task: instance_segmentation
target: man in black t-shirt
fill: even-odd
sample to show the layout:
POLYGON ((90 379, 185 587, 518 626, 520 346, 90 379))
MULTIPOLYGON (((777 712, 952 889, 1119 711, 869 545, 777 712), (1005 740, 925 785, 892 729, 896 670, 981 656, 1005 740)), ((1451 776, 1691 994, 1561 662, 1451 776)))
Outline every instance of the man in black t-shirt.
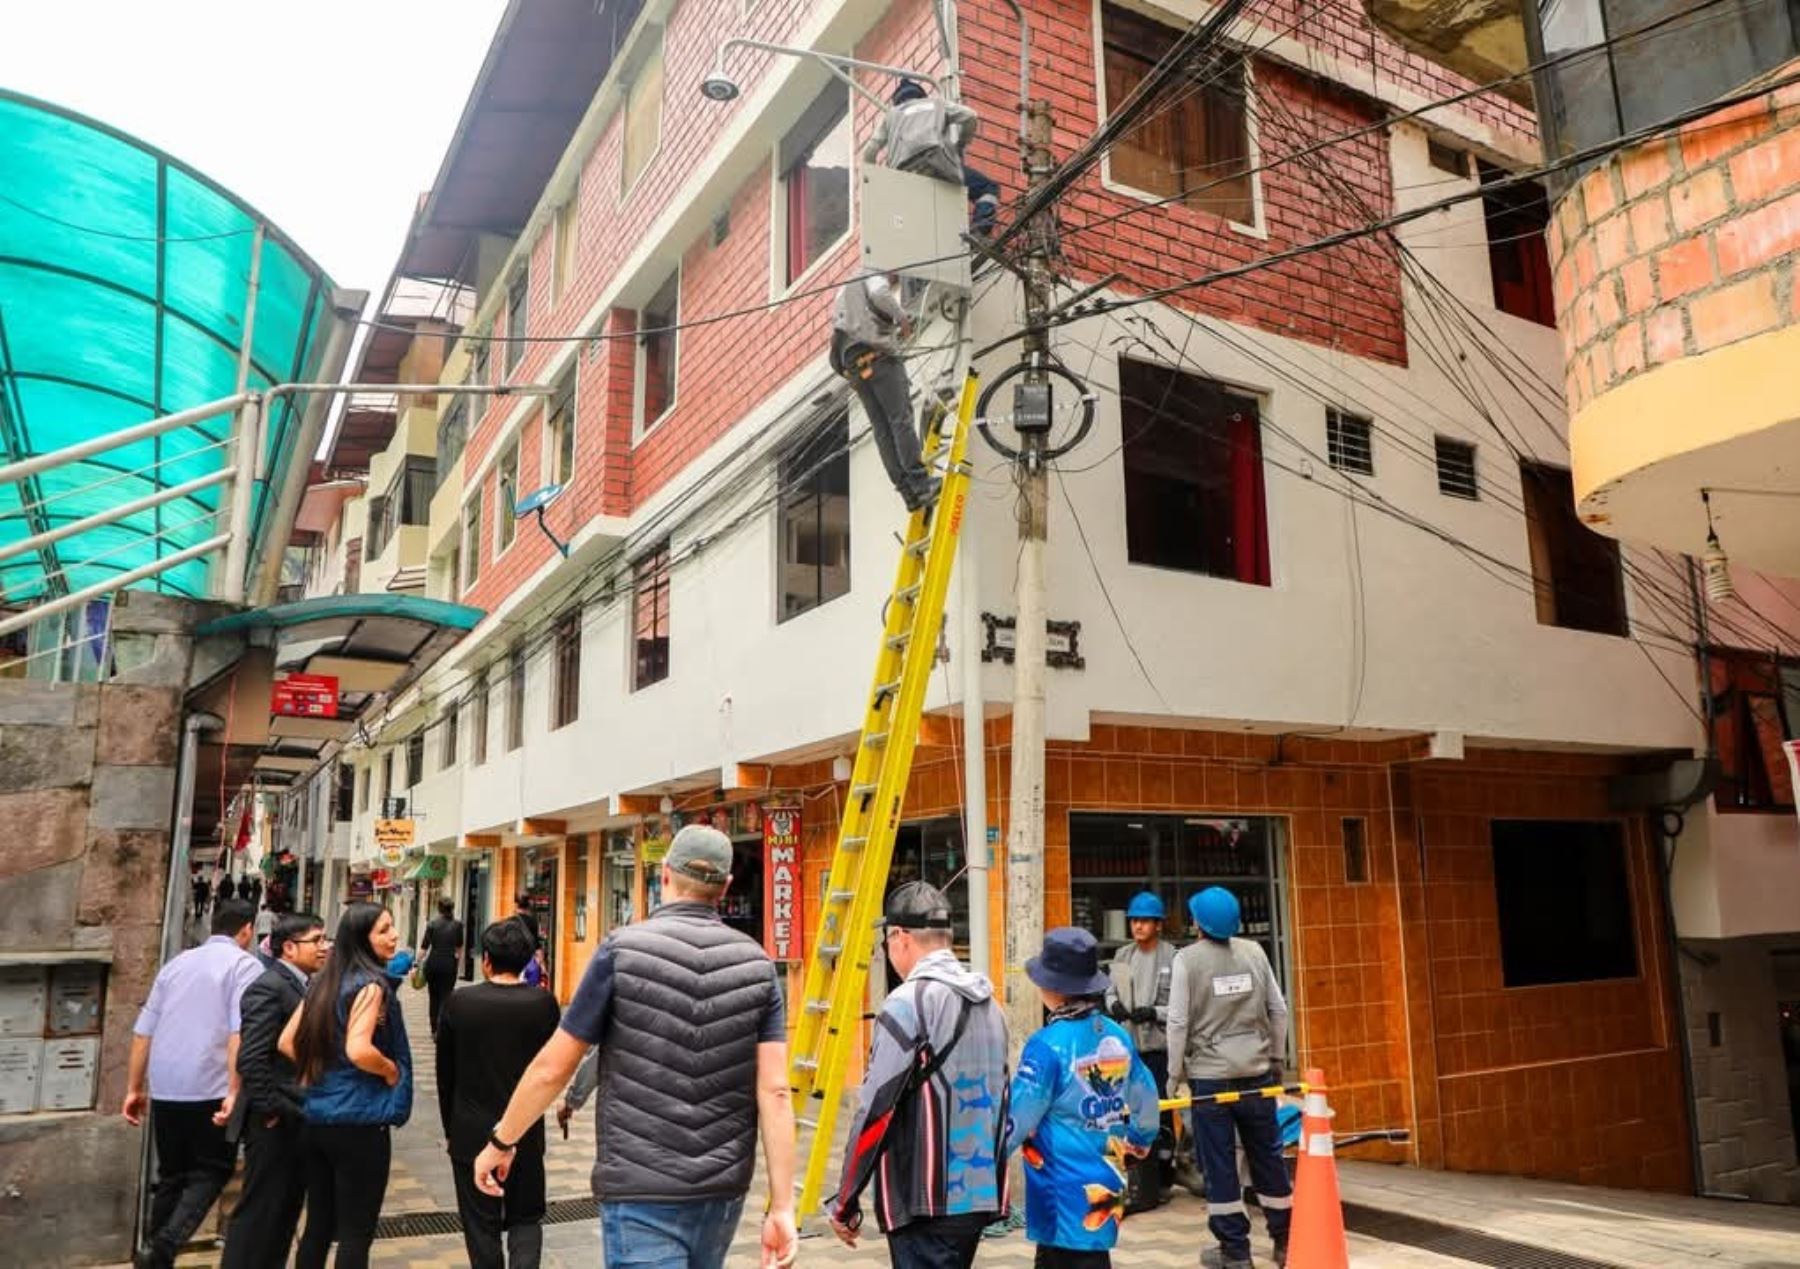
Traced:
POLYGON ((428 1014, 431 1030, 435 1034, 444 1004, 454 988, 464 941, 464 926, 454 918, 454 905, 449 898, 438 900, 438 915, 429 922, 422 938, 423 972, 428 992, 428 1014))
POLYGON ((505 1110, 515 1085, 539 1049, 556 1033, 561 1014, 553 995, 524 985, 519 976, 535 952, 529 932, 515 919, 490 924, 482 936, 483 983, 452 994, 442 1007, 436 1035, 438 1101, 454 1175, 467 1252, 472 1269, 536 1269, 540 1263, 546 1196, 544 1164, 545 1134, 541 1119, 522 1136, 501 1197, 491 1197, 475 1187, 473 1164, 505 1110))

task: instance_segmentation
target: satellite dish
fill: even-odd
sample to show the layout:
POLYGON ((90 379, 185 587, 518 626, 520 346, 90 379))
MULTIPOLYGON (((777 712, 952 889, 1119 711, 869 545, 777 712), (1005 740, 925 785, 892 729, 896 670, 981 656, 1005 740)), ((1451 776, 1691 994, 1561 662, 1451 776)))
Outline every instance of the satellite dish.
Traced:
POLYGON ((568 543, 558 538, 549 528, 544 518, 545 511, 565 490, 566 484, 556 483, 539 488, 514 503, 513 513, 516 519, 535 514, 539 528, 554 545, 565 559, 569 556, 570 548, 568 543))

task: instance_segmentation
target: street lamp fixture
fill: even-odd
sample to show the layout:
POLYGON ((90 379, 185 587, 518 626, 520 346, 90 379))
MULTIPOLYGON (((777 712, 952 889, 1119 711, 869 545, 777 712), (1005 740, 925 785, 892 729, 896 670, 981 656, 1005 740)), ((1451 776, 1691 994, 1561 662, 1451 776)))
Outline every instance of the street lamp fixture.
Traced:
POLYGON ((928 82, 942 95, 943 85, 939 78, 920 71, 823 52, 815 49, 777 44, 734 36, 719 47, 713 72, 701 82, 701 93, 713 102, 725 103, 737 99, 742 93, 742 86, 725 71, 726 58, 735 46, 788 56, 815 59, 851 88, 884 110, 888 103, 857 83, 849 71, 855 69, 928 82))

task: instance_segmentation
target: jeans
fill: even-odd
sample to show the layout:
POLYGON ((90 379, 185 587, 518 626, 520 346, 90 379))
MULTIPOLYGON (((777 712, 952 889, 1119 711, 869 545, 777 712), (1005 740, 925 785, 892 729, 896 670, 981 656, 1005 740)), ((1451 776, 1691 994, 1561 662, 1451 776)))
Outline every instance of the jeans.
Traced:
POLYGON ((834 336, 831 352, 831 365, 848 379, 866 413, 880 458, 893 485, 911 509, 929 489, 929 478, 921 458, 922 442, 912 418, 909 380, 903 362, 894 355, 875 351, 862 344, 846 344, 840 337, 834 336))
POLYGON ((629 1266, 635 1269, 722 1269, 744 1205, 744 1197, 665 1203, 630 1201, 601 1202, 602 1260, 606 1269, 629 1266))
POLYGON ((1112 1269, 1111 1253, 1104 1251, 1067 1249, 1038 1243, 1034 1259, 1034 1269, 1112 1269))
POLYGON ((309 1126, 304 1130, 303 1145, 307 1183, 306 1225, 295 1259, 295 1269, 324 1269, 331 1244, 337 1242, 336 1269, 367 1269, 374 1232, 387 1186, 391 1156, 391 1134, 387 1126, 323 1124, 309 1126))
POLYGON ((297 1228, 305 1195, 305 1173, 302 1152, 302 1126, 298 1121, 280 1120, 272 1127, 265 1125, 263 1116, 251 1109, 244 1128, 245 1165, 242 1192, 231 1215, 220 1269, 260 1269, 285 1263, 297 1228))
MULTIPOLYGON (((1229 1259, 1248 1259, 1250 1224, 1239 1181, 1234 1148, 1240 1138, 1271 1238, 1279 1249, 1286 1246, 1292 1214, 1292 1187, 1283 1158, 1275 1102, 1258 1096, 1227 1105, 1208 1103, 1193 1108, 1193 1128, 1199 1161, 1205 1177, 1209 1215, 1208 1227, 1229 1259)), ((1225 1091, 1261 1088, 1280 1081, 1271 1073, 1256 1077, 1227 1080, 1188 1080, 1194 1097, 1225 1091)))
POLYGON ((546 1211, 546 1184, 543 1153, 523 1150, 518 1152, 504 1182, 504 1196, 497 1199, 480 1191, 474 1183, 473 1160, 451 1160, 458 1208, 462 1219, 465 1247, 471 1269, 539 1269, 543 1240, 542 1222, 546 1211))
POLYGON ((996 1213, 963 1214, 916 1220, 887 1234, 887 1241, 891 1263, 895 1269, 968 1269, 973 1263, 985 1226, 996 1219, 996 1213))
POLYGON ((173 1265, 176 1255, 198 1228, 231 1177, 236 1165, 236 1146, 228 1141, 225 1127, 213 1125, 212 1116, 220 1108, 221 1101, 188 1102, 152 1100, 151 1127, 157 1158, 157 1170, 147 1242, 152 1262, 160 1266, 173 1265))

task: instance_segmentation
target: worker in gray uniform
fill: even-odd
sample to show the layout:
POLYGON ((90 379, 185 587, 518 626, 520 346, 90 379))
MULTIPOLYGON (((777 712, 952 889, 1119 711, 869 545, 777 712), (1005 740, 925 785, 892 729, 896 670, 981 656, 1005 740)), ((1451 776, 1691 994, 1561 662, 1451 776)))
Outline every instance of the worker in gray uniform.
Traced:
MULTIPOLYGON (((1120 948, 1111 960, 1105 1006, 1111 1017, 1125 1027, 1160 1090, 1166 1086, 1168 1073, 1167 1026, 1171 979, 1177 948, 1162 938, 1166 911, 1161 898, 1146 890, 1133 897, 1126 910, 1132 941, 1120 948)), ((1171 1183, 1177 1180, 1197 1195, 1203 1193, 1201 1178, 1191 1158, 1184 1153, 1177 1158, 1174 1113, 1162 1114, 1162 1132, 1143 1166, 1153 1181, 1135 1211, 1161 1204, 1171 1183)))
MULTIPOLYGON (((1184 1082, 1195 1096, 1263 1088, 1280 1083, 1290 1013, 1261 944, 1236 937, 1242 923, 1238 898, 1226 888, 1211 887, 1191 897, 1188 908, 1203 937, 1177 954, 1172 974, 1168 1011, 1169 1095, 1173 1097, 1184 1082)), ((1205 1269, 1252 1269, 1250 1227, 1234 1155, 1240 1140, 1273 1244, 1277 1268, 1285 1266, 1292 1205, 1292 1187, 1283 1158, 1275 1101, 1262 1097, 1249 1097, 1224 1105, 1206 1101, 1193 1107, 1192 1124, 1200 1165, 1205 1177, 1209 1229, 1219 1245, 1201 1254, 1205 1269)))
POLYGON ((921 457, 922 439, 912 420, 910 383, 901 352, 902 341, 911 334, 912 320, 902 300, 897 274, 872 274, 855 277, 841 287, 834 311, 830 365, 849 382, 865 410, 882 464, 910 512, 935 503, 942 483, 926 471, 921 457))
POLYGON ((964 151, 977 133, 979 115, 967 106, 930 95, 919 81, 904 77, 892 92, 890 107, 862 151, 863 162, 874 165, 886 149, 886 167, 926 175, 948 183, 963 185, 971 207, 971 225, 978 234, 991 234, 998 209, 999 186, 993 179, 965 164, 964 151))

